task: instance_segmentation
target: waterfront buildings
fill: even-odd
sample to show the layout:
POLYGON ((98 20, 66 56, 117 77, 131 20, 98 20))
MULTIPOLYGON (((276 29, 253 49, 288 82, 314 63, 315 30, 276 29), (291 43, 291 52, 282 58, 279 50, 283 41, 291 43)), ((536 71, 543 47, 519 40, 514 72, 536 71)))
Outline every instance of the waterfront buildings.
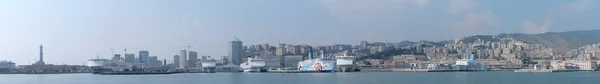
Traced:
POLYGON ((236 38, 234 40, 229 42, 228 51, 228 56, 232 57, 231 58, 231 61, 233 65, 238 65, 242 63, 242 59, 244 54, 242 47, 243 49, 243 42, 236 38))
POLYGON ((125 54, 125 58, 124 56, 125 60, 124 58, 125 62, 130 63, 135 63, 136 61, 135 54, 125 54))
POLYGON ((140 50, 138 56, 139 54, 139 63, 146 64, 148 63, 149 52, 144 50, 141 51, 140 50))
POLYGON ((151 56, 149 57, 148 58, 148 65, 147 63, 148 68, 157 68, 162 66, 162 61, 160 60, 158 60, 157 56, 151 56))
POLYGON ((174 55, 173 58, 173 65, 177 67, 181 66, 180 65, 180 56, 178 55, 174 55))
POLYGON ((299 62, 304 60, 303 57, 304 56, 298 55, 294 55, 292 56, 284 56, 283 61, 284 59, 284 66, 282 67, 296 67, 298 63, 299 62))
POLYGON ((179 61, 179 68, 181 69, 185 69, 187 65, 187 58, 186 60, 187 56, 187 50, 180 50, 180 54, 179 57, 180 55, 179 59, 180 63, 179 61))
POLYGON ((5 72, 10 71, 15 69, 15 63, 11 61, 2 60, 1 62, 0 60, 0 72, 5 72))
POLYGON ((121 54, 114 54, 112 60, 119 61, 123 61, 121 57, 121 54))
POLYGON ((189 51, 188 61, 192 63, 196 63, 198 60, 198 52, 193 51, 189 51))
POLYGON ((280 47, 276 49, 276 55, 278 56, 282 56, 286 54, 287 53, 286 48, 282 47, 280 47))

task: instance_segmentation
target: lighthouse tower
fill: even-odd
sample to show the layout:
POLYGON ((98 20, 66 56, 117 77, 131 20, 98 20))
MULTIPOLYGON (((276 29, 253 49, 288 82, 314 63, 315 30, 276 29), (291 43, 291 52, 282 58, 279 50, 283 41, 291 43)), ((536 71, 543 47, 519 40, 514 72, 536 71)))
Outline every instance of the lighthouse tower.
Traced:
POLYGON ((39 61, 38 61, 33 65, 45 65, 44 61, 43 60, 43 47, 41 44, 39 48, 40 50, 39 57, 39 61))

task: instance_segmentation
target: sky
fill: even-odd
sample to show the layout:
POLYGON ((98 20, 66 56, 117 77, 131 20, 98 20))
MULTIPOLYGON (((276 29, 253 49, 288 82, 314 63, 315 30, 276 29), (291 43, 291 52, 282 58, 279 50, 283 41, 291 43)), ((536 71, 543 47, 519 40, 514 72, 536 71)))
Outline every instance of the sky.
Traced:
POLYGON ((54 64, 83 64, 89 59, 98 57, 105 58, 111 57, 111 48, 115 49, 114 53, 132 53, 137 54, 141 50, 148 50, 151 56, 157 56, 161 59, 173 60, 173 56, 188 45, 193 46, 192 50, 198 51, 199 55, 220 56, 227 56, 227 42, 232 40, 236 37, 243 41, 245 45, 268 43, 273 45, 278 43, 320 45, 343 44, 358 44, 363 40, 371 42, 391 42, 427 40, 437 41, 448 40, 471 35, 491 35, 503 33, 522 33, 535 34, 547 32, 559 32, 581 30, 600 29, 600 7, 600 1, 594 0, 240 0, 236 1, 224 0, 1 0, 0 5, 0 60, 9 60, 21 65, 33 63, 38 59, 40 45, 44 45, 44 62, 54 64))

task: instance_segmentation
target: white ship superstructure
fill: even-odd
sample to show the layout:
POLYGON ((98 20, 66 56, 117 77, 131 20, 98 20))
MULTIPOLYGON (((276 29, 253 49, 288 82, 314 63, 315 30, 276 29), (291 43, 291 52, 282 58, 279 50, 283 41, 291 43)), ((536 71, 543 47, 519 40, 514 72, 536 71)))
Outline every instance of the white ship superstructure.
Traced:
POLYGON ((335 56, 336 60, 337 68, 336 70, 338 71, 345 72, 350 71, 354 71, 355 68, 354 65, 355 56, 348 56, 350 55, 346 52, 343 56, 335 56))
POLYGON ((202 66, 202 68, 214 68, 216 65, 216 60, 211 60, 213 59, 209 60, 203 60, 201 64, 202 66))
POLYGON ((261 59, 256 59, 249 57, 248 59, 247 57, 247 62, 240 64, 240 66, 243 70, 245 72, 258 72, 265 71, 265 69, 264 69, 266 61, 261 59))
POLYGON ((133 69, 133 65, 129 63, 124 62, 124 61, 113 60, 103 59, 89 59, 88 62, 87 66, 92 68, 94 71, 95 72, 113 71, 124 71, 131 70, 133 69))
POLYGON ((471 54, 470 58, 468 59, 465 58, 457 60, 454 65, 454 70, 463 71, 483 71, 484 69, 484 68, 479 62, 475 61, 474 56, 474 54, 471 54))

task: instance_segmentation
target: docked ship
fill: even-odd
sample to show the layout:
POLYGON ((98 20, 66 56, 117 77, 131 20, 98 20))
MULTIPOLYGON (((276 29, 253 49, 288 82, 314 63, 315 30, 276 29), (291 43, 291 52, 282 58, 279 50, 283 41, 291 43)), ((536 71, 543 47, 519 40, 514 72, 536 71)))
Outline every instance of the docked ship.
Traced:
POLYGON ((266 61, 261 59, 257 59, 249 57, 247 58, 247 62, 241 63, 240 66, 243 70, 243 72, 266 72, 265 65, 266 61))
POLYGON ((208 59, 206 60, 202 60, 201 64, 202 66, 202 72, 209 73, 213 73, 215 72, 216 64, 216 60, 212 59, 208 59))
POLYGON ((92 69, 94 73, 106 72, 117 71, 129 71, 133 69, 133 68, 132 64, 127 63, 122 61, 115 60, 103 59, 89 59, 88 62, 87 66, 91 68, 92 69))
POLYGON ((484 71, 485 69, 479 62, 475 61, 474 56, 474 55, 472 52, 471 55, 469 59, 465 58, 457 60, 454 65, 453 68, 453 70, 458 71, 484 71))
POLYGON ((298 70, 302 72, 335 72, 336 66, 336 59, 332 59, 326 58, 323 56, 321 56, 321 58, 314 59, 313 54, 312 48, 309 48, 309 58, 308 60, 300 61, 298 64, 298 70))
POLYGON ((356 68, 354 66, 354 62, 355 56, 349 56, 349 53, 347 52, 342 56, 335 56, 336 62, 336 67, 337 67, 336 71, 343 72, 351 72, 356 70, 356 68))

